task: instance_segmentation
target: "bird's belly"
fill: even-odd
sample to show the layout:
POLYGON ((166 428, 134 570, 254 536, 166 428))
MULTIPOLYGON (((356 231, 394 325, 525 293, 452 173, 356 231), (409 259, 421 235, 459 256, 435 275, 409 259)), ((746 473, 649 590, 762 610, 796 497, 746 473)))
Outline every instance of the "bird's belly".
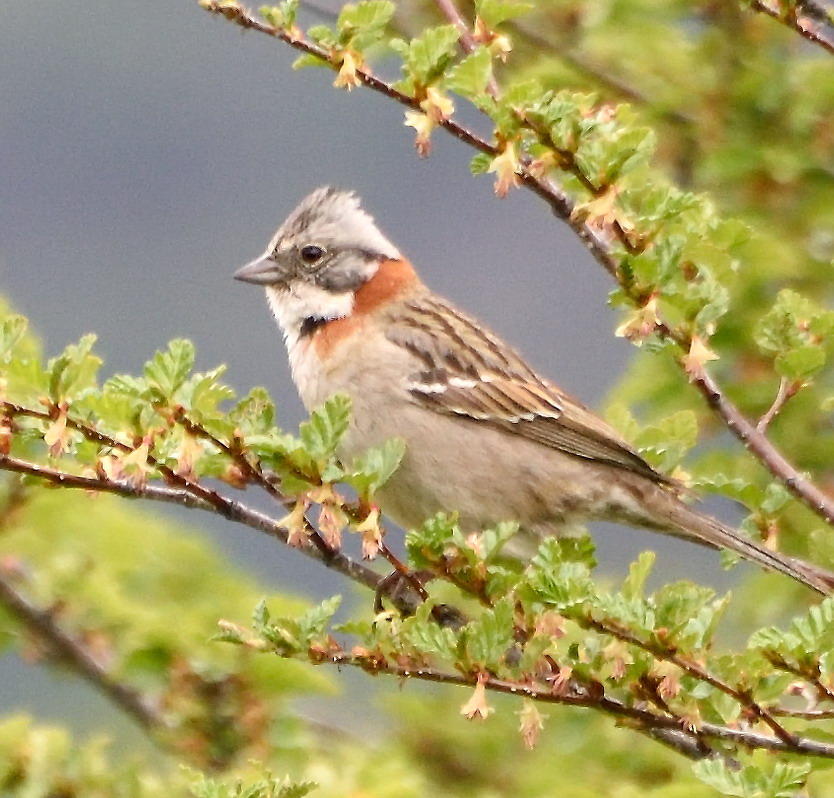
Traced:
POLYGON ((377 347, 376 361, 357 348, 339 359, 339 368, 326 369, 306 341, 290 352, 294 378, 306 407, 311 409, 336 392, 349 394, 353 404, 351 425, 340 454, 347 465, 368 448, 398 436, 406 442, 406 449, 402 464, 377 496, 383 512, 402 527, 411 529, 438 512, 457 512, 464 531, 476 531, 503 521, 518 521, 527 532, 537 535, 554 534, 587 520, 602 519, 644 522, 636 485, 644 480, 635 480, 621 470, 579 458, 478 421, 438 413, 410 402, 406 393, 392 396, 391 373, 407 373, 414 365, 407 361, 392 369, 391 360, 406 356, 403 350, 387 344, 377 347))
POLYGON ((587 519, 624 517, 634 498, 626 491, 620 491, 599 469, 610 470, 477 422, 446 416, 415 406, 400 407, 396 413, 367 415, 362 412, 362 399, 354 399, 355 415, 345 454, 347 459, 391 437, 404 438, 407 449, 400 467, 378 494, 380 506, 389 517, 405 528, 413 528, 437 512, 457 512, 464 531, 480 530, 502 521, 518 521, 525 530, 536 535, 555 534, 587 519))

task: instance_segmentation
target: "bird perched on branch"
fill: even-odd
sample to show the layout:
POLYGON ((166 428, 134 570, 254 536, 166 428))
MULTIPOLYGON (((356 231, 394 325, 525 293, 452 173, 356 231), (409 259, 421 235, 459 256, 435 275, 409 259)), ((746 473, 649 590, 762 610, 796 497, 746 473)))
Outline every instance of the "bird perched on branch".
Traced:
POLYGON ((463 530, 480 530, 503 520, 517 520, 528 537, 553 535, 575 523, 598 519, 635 524, 730 551, 826 594, 834 589, 834 575, 802 561, 769 550, 681 501, 681 487, 652 467, 600 417, 532 369, 520 355, 480 323, 431 291, 422 281, 412 265, 377 227, 354 193, 324 187, 306 197, 280 227, 261 256, 235 272, 236 279, 264 286, 270 307, 284 335, 294 381, 308 410, 338 392, 352 398, 353 416, 342 454, 347 458, 395 436, 405 439, 407 449, 400 467, 379 493, 381 509, 404 528, 415 527, 438 511, 458 511, 463 530))

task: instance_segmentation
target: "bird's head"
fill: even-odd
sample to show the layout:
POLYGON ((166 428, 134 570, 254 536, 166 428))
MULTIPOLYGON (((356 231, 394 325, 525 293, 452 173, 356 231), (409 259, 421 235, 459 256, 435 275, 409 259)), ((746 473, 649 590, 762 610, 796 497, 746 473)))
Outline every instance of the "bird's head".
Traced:
POLYGON ((263 254, 234 273, 235 279, 264 286, 274 314, 286 336, 296 336, 307 326, 349 316, 354 310, 358 293, 391 264, 405 264, 396 247, 381 233, 371 216, 362 209, 359 198, 351 192, 324 187, 313 192, 300 203, 278 229, 263 254))

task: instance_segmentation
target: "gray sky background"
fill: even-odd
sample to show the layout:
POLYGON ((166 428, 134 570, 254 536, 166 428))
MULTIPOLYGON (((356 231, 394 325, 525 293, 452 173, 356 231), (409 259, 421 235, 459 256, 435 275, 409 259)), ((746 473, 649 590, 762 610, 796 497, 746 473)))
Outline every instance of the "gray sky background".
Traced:
MULTIPOLYGON (((610 282, 573 235, 533 196, 520 191, 502 202, 492 196, 491 179, 468 177, 469 150, 439 131, 431 159, 418 160, 400 107, 366 91, 343 92, 331 88, 332 75, 322 70, 290 71, 295 54, 279 43, 211 17, 190 0, 133 0, 111 4, 64 0, 5 3, 0 18, 0 290, 29 318, 51 354, 89 330, 98 333, 106 373, 139 370, 146 357, 174 336, 194 339, 201 368, 227 362, 229 380, 240 392, 263 383, 276 399, 283 425, 293 427, 302 417, 280 339, 259 290, 231 281, 232 270, 260 252, 283 216, 312 188, 329 183, 358 190, 384 230, 411 257, 429 284, 483 320, 526 353, 539 369, 594 406, 626 366, 631 347, 611 336, 615 318, 605 303, 610 282)), ((245 529, 218 522, 204 527, 234 562, 257 574, 267 586, 320 598, 347 588, 337 577, 245 529)), ((25 707, 46 718, 83 715, 90 695, 7 657, 0 660, 0 712, 25 707)), ((603 566, 612 571, 658 540, 650 534, 606 527, 599 538, 603 566)), ((671 540, 661 546, 661 572, 681 576, 708 565, 715 579, 716 556, 671 540)))

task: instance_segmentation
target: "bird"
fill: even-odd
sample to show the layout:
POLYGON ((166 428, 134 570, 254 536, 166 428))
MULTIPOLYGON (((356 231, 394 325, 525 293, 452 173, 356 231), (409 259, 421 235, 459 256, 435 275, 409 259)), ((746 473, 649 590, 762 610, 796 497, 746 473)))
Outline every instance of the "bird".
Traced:
POLYGON ((352 401, 352 417, 338 454, 345 462, 393 437, 405 440, 405 452, 399 467, 375 497, 383 513, 404 529, 415 528, 438 512, 454 512, 465 533, 489 528, 504 520, 518 522, 523 540, 531 542, 550 535, 569 534, 590 520, 608 520, 655 530, 734 553, 766 569, 782 573, 824 595, 834 591, 834 575, 817 566, 769 549, 686 503, 686 488, 654 468, 600 416, 532 368, 517 351, 479 322, 427 287, 412 264, 378 227, 356 193, 327 186, 314 190, 286 217, 262 254, 233 273, 237 280, 262 286, 286 344, 292 378, 308 412, 336 393, 346 394, 352 401))

